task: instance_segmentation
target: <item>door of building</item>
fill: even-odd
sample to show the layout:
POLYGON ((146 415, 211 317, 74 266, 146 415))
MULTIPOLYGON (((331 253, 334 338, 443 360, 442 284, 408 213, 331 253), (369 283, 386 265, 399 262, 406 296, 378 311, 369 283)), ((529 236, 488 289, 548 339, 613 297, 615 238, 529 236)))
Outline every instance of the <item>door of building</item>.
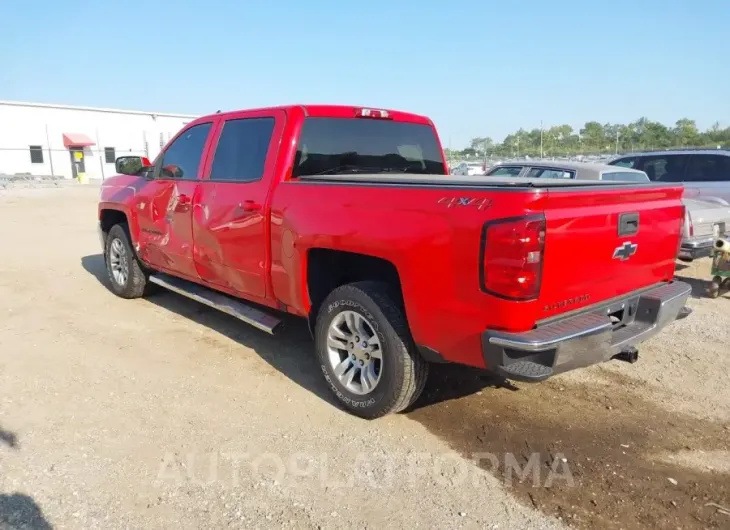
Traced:
POLYGON ((86 176, 84 158, 84 152, 82 147, 69 147, 69 151, 71 159, 72 171, 73 178, 78 180, 82 182, 86 180, 86 176))

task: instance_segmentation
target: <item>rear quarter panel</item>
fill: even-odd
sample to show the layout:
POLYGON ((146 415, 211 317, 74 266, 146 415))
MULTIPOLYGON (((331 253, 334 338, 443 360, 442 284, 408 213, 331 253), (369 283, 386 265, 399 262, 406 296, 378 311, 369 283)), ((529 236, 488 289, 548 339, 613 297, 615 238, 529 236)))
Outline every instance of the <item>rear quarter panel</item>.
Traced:
POLYGON ((307 252, 314 248, 335 249, 379 257, 394 263, 400 278, 408 322, 416 343, 426 345, 448 356, 451 361, 482 367, 480 334, 485 328, 502 329, 513 327, 528 329, 534 324, 538 304, 534 302, 515 303, 499 299, 481 292, 479 286, 479 246, 482 226, 487 220, 542 211, 547 194, 544 190, 496 191, 483 188, 469 190, 354 184, 328 184, 305 182, 284 182, 278 186, 271 205, 272 227, 272 283, 275 297, 296 313, 304 315, 310 312, 310 301, 307 289, 307 252), (471 207, 455 205, 461 197, 472 199, 471 207))

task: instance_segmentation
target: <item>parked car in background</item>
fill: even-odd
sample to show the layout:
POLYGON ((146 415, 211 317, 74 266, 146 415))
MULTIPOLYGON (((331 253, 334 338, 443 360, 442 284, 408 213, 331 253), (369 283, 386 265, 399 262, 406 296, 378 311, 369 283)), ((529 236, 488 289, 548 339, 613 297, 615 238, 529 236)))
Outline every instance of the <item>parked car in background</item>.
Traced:
POLYGON ((730 226, 730 207, 700 198, 690 198, 684 197, 683 202, 686 208, 684 234, 679 256, 682 261, 691 261, 696 258, 710 256, 715 242, 718 238, 727 236, 727 230, 730 226))
POLYGON ((637 169, 646 172, 650 180, 671 183, 684 183, 686 190, 685 197, 699 197, 726 205, 730 205, 730 150, 726 149, 705 150, 695 149, 645 152, 621 156, 609 162, 611 165, 637 169))
MULTIPOLYGON (((710 255, 715 240, 726 235, 726 231, 730 226, 730 205, 723 204, 722 200, 707 200, 703 197, 686 197, 682 199, 685 206, 685 217, 683 237, 678 257, 685 262, 710 255)), ((611 165, 579 162, 527 161, 523 163, 511 162, 494 166, 487 174, 491 176, 537 178, 555 178, 644 182, 650 182, 648 175, 643 171, 618 165, 611 165)))
POLYGON ((456 175, 469 176, 476 176, 485 174, 484 168, 484 164, 479 162, 463 162, 456 166, 450 173, 456 175))
POLYGON ((649 182, 648 176, 644 172, 628 168, 618 168, 610 165, 581 162, 529 160, 522 162, 507 162, 493 166, 487 173, 488 176, 537 178, 549 178, 636 182, 649 182))

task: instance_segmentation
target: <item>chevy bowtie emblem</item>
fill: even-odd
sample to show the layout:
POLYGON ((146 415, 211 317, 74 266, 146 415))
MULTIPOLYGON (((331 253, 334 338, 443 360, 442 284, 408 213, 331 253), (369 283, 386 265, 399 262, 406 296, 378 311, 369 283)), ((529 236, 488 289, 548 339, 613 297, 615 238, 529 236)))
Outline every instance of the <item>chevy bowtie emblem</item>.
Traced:
POLYGON ((625 261, 635 254, 639 246, 630 242, 627 242, 620 246, 615 249, 613 255, 613 259, 618 259, 621 261, 625 261))

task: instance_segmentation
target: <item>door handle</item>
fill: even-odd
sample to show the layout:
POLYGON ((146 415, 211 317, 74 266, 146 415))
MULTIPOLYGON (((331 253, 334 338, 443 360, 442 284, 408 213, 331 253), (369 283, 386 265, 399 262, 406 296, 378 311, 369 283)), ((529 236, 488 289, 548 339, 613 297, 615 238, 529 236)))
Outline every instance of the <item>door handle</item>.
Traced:
POLYGON ((237 209, 238 209, 244 212, 255 212, 261 210, 261 205, 252 200, 246 200, 240 203, 239 202, 237 209))
POLYGON ((620 214, 619 219, 618 236, 629 236, 638 233, 639 229, 639 214, 634 212, 635 213, 624 213, 620 214))

